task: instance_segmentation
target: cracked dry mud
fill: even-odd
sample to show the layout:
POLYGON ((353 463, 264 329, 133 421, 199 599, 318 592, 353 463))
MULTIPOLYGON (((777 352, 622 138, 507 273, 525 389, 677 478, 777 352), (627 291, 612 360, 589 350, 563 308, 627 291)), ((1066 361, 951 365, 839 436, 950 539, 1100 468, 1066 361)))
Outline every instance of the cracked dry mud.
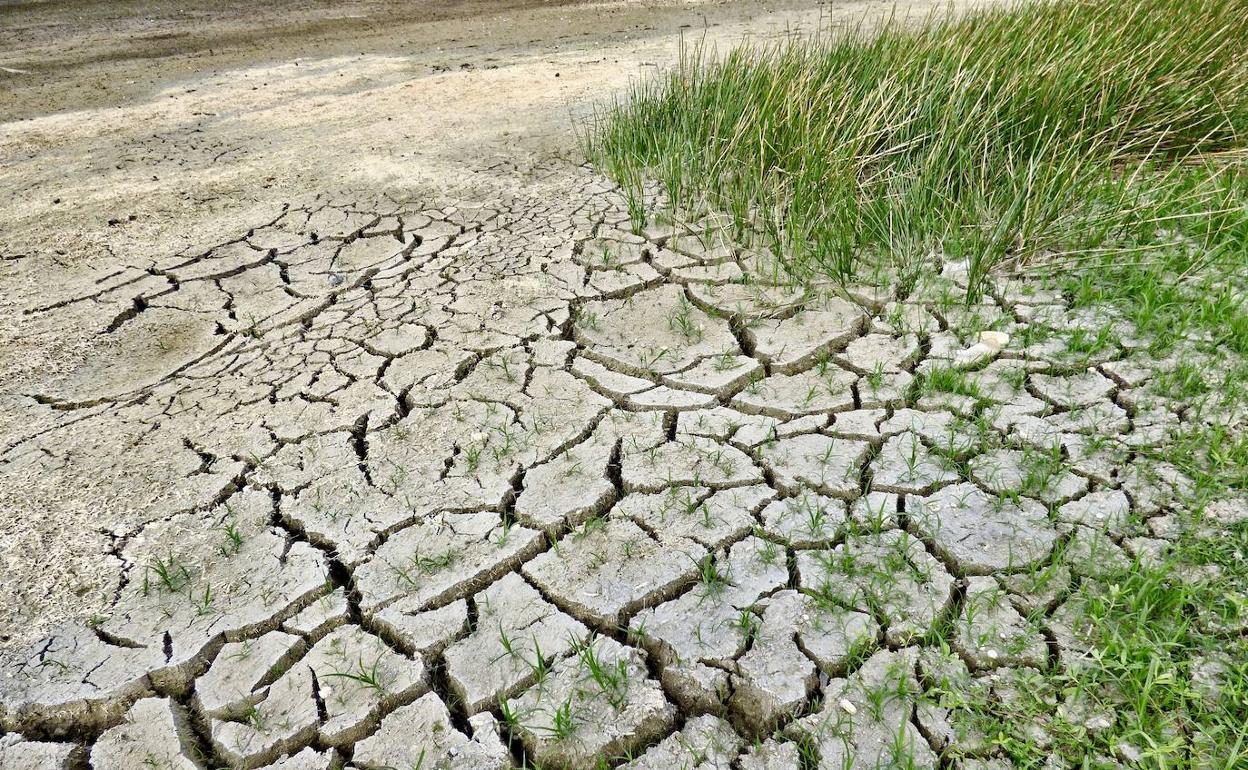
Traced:
POLYGON ((1061 297, 1012 282, 968 310, 936 301, 962 279, 955 265, 903 297, 884 287, 826 285, 799 292, 760 280, 759 257, 720 242, 711 222, 631 232, 623 200, 586 169, 551 164, 567 194, 426 205, 316 199, 243 224, 208 249, 117 272, 30 311, 54 315, 84 303, 116 309, 102 329, 114 352, 24 396, 39 415, 2 447, 3 473, 34 476, 93 457, 98 467, 147 467, 166 482, 158 499, 107 531, 115 591, 101 613, 5 657, 0 682, 0 767, 187 768, 420 768, 597 767, 600 758, 631 768, 794 768, 813 755, 819 768, 873 767, 904 753, 920 768, 984 757, 988 744, 959 711, 918 697, 932 682, 1006 690, 1034 671, 1078 664, 1085 652, 1062 589, 1035 585, 1039 567, 1070 580, 1104 563, 1165 546, 1165 522, 1185 481, 1176 471, 1136 473, 1136 448, 1161 441, 1180 413, 1145 393, 1152 368, 1129 341, 1102 360, 1081 359, 1056 344, 1023 343, 1022 329, 1063 323, 1061 297), (999 356, 967 363, 957 358, 987 324, 1014 337, 999 356), (963 368, 978 397, 919 386, 924 375, 963 368), (1071 468, 1037 479, 1037 456, 1064 454, 1071 468))

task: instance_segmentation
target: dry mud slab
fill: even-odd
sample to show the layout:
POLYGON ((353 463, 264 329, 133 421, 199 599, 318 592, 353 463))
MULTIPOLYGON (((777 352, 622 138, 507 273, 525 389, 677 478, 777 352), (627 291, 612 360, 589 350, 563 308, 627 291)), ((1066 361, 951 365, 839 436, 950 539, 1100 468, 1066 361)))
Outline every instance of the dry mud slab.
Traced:
POLYGON ((137 466, 164 480, 154 504, 106 531, 116 593, 98 615, 9 655, 0 676, 4 767, 35 761, 65 767, 87 755, 93 767, 333 767, 510 767, 523 757, 544 767, 589 768, 605 755, 643 767, 792 767, 793 736, 816 748, 822 766, 868 766, 902 752, 924 766, 977 749, 956 712, 919 701, 925 671, 955 671, 967 687, 1076 660, 1086 651, 1064 617, 1061 586, 1044 595, 1028 581, 1040 570, 1076 574, 1165 545, 1164 522, 1185 480, 1137 466, 1132 451, 1180 417, 1147 395, 1148 369, 1129 343, 1092 363, 1054 343, 1012 343, 971 365, 957 362, 988 321, 1017 339, 1064 311, 1061 297, 1011 283, 968 312, 944 310, 938 296, 959 284, 958 265, 905 298, 875 286, 785 288, 739 277, 759 274, 758 259, 694 225, 631 231, 622 199, 587 169, 555 164, 564 196, 483 200, 438 208, 324 200, 249 222, 208 250, 114 277, 39 313, 90 303, 112 304, 117 353, 30 396, 43 416, 4 447, 6 475, 55 474, 89 456, 93 472, 120 475, 137 466), (978 396, 917 387, 917 374, 959 371, 978 396), (1037 458, 1066 455, 1069 467, 1038 480, 1037 458), (882 709, 867 707, 881 686, 903 695, 882 709))
MULTIPOLYGON (((902 294, 891 286, 771 286, 761 257, 723 240, 715 219, 633 231, 621 196, 591 170, 563 160, 475 165, 471 194, 299 194, 281 187, 233 208, 212 207, 222 177, 199 176, 219 146, 189 156, 184 134, 171 161, 155 142, 117 176, 85 174, 86 194, 177 161, 207 214, 159 210, 189 232, 136 241, 90 241, 98 263, 76 263, 77 233, 51 247, 36 225, 40 210, 12 203, 6 215, 26 233, 3 247, 6 327, 15 342, 60 333, 80 347, 35 347, 5 359, 0 465, 7 510, 5 645, 0 650, 0 768, 464 768, 668 768, 876 767, 906 757, 917 766, 1004 767, 957 698, 933 699, 928 691, 1016 697, 1035 672, 1082 665, 1089 653, 1070 587, 1108 565, 1162 552, 1178 533, 1187 478, 1143 458, 1185 419, 1240 420, 1243 414, 1198 414, 1154 395, 1151 383, 1171 363, 1151 361, 1130 329, 1108 315, 1070 311, 1062 296, 1025 282, 1003 281, 977 306, 954 304, 966 278, 960 265, 933 265, 933 278, 902 294), (1117 341, 1089 355, 1066 332, 1110 323, 1117 341)), ((344 135, 327 122, 323 142, 232 160, 230 184, 254 183, 285 163, 303 162, 324 176, 344 135)), ((46 193, 52 161, 24 160, 28 189, 46 193)), ((78 128, 82 116, 22 133, 78 128)), ((1231 502, 1217 512, 1228 522, 1248 515, 1231 502)), ((445 144, 438 169, 465 162, 445 144)))

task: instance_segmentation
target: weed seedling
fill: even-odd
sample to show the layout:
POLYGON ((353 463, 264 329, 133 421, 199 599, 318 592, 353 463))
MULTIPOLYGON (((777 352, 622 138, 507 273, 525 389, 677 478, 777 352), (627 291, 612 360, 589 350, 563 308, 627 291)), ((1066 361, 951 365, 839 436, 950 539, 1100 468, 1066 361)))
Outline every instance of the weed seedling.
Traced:
POLYGON ((328 678, 339 678, 351 681, 370 689, 379 694, 384 694, 385 688, 382 680, 383 672, 380 667, 381 655, 380 653, 371 665, 366 665, 362 656, 358 659, 354 668, 346 671, 332 672, 324 675, 328 678))

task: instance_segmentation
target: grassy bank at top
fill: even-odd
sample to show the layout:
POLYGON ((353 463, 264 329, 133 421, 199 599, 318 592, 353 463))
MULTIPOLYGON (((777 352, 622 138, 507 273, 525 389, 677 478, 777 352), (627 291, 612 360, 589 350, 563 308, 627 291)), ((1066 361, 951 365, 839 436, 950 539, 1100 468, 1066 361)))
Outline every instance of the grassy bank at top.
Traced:
MULTIPOLYGON (((773 252, 791 276, 884 277, 905 282, 934 254, 971 263, 974 295, 992 269, 1004 266, 1058 267, 1071 279, 1112 268, 1123 285, 1109 294, 1126 305, 1163 299, 1183 325, 1213 330, 1241 352, 1248 352, 1242 293, 1248 262, 1248 184, 1244 150, 1248 135, 1248 0, 1056 0, 907 23, 894 19, 820 37, 738 48, 719 58, 697 48, 686 50, 677 69, 642 83, 588 127, 585 143, 590 160, 618 180, 635 203, 645 180, 661 180, 672 206, 689 212, 708 208, 730 214, 740 237, 750 235, 773 252), (1212 272, 1237 276, 1208 297, 1208 285, 1184 291, 1212 272), (1195 298, 1202 307, 1179 309, 1168 300, 1195 298)), ((1170 332, 1177 318, 1150 309, 1143 318, 1170 332)))
MULTIPOLYGON (((1153 445, 1132 448, 1133 464, 1158 477, 1177 468, 1193 485, 1173 512, 1183 531, 1153 558, 1128 558, 1103 566, 1093 554, 1034 622, 1051 625, 1060 607, 1088 650, 1083 659, 1027 672, 1027 685, 1012 699, 932 686, 926 695, 965 712, 994 755, 1026 768, 1248 768, 1248 635, 1248 520, 1203 515, 1207 500, 1240 499, 1248 488, 1248 440, 1242 420, 1248 374, 1248 0, 1055 0, 930 19, 926 25, 891 21, 816 38, 735 49, 721 57, 690 48, 676 69, 641 83, 586 128, 588 158, 621 184, 635 219, 723 212, 742 243, 773 253, 777 280, 800 282, 814 278, 892 282, 905 292, 940 258, 970 263, 969 301, 988 288, 994 271, 1021 270, 1046 277, 1078 308, 1112 306, 1151 344, 1137 359, 1161 362, 1152 388, 1184 413, 1184 426, 1153 445), (671 212, 645 210, 643 184, 660 181, 671 212)), ((1077 328, 1068 343, 1094 352, 1117 332, 1107 322, 1104 337, 1077 328)))

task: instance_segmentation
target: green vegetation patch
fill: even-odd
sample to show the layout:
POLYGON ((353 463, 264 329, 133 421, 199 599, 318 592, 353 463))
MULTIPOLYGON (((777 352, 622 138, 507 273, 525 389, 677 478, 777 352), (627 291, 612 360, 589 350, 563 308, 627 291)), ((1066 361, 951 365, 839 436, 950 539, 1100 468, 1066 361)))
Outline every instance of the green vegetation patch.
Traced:
MULTIPOLYGON (((1248 244, 1248 187, 1243 168, 1248 99, 1248 3, 1238 0, 1127 0, 1110 4, 1060 0, 929 19, 925 26, 894 19, 820 37, 741 47, 716 60, 700 47, 686 50, 674 71, 639 84, 628 97, 599 115, 585 136, 590 159, 621 183, 638 223, 647 216, 640 193, 645 180, 660 180, 671 208, 692 213, 708 208, 730 215, 738 236, 762 239, 792 275, 853 275, 864 268, 906 278, 934 254, 970 262, 974 293, 990 269, 1004 265, 1060 265, 1067 276, 1119 277, 1139 266, 1173 292, 1214 265, 1237 272, 1241 290, 1216 292, 1179 314, 1191 323, 1225 322, 1226 304, 1238 304, 1238 344, 1245 345, 1242 288, 1248 244)), ((1174 297, 1153 287, 1133 286, 1123 290, 1138 299, 1142 292, 1171 311, 1174 297)))
MULTIPOLYGON (((1248 396, 1248 0, 1056 0, 932 17, 924 24, 893 18, 811 38, 739 47, 718 58, 699 46, 685 49, 677 68, 644 82, 599 115, 585 133, 587 157, 620 184, 637 228, 651 218, 696 220, 704 213, 720 214, 739 243, 772 256, 777 276, 795 283, 822 279, 890 281, 905 294, 941 259, 968 263, 971 302, 993 288, 993 273, 1019 272, 1059 288, 1073 312, 1110 310, 1104 329, 1051 330, 1069 337, 1069 349, 1091 357, 1118 346, 1122 334, 1142 339, 1159 364, 1152 391, 1184 409, 1185 426, 1162 445, 1134 449, 1137 464, 1178 469, 1193 483, 1174 513, 1184 524, 1163 551, 1078 577, 1039 613, 1047 626, 1068 628, 1063 661, 1052 638, 1050 663, 1010 699, 929 681, 925 695, 961 712, 994 753, 1024 766, 1222 768, 1248 767, 1248 655, 1243 628, 1248 612, 1248 522, 1201 519, 1208 501, 1242 498, 1248 486, 1248 442, 1235 415, 1248 396)), ((933 371, 923 387, 957 393, 969 386, 950 372, 933 371)))

